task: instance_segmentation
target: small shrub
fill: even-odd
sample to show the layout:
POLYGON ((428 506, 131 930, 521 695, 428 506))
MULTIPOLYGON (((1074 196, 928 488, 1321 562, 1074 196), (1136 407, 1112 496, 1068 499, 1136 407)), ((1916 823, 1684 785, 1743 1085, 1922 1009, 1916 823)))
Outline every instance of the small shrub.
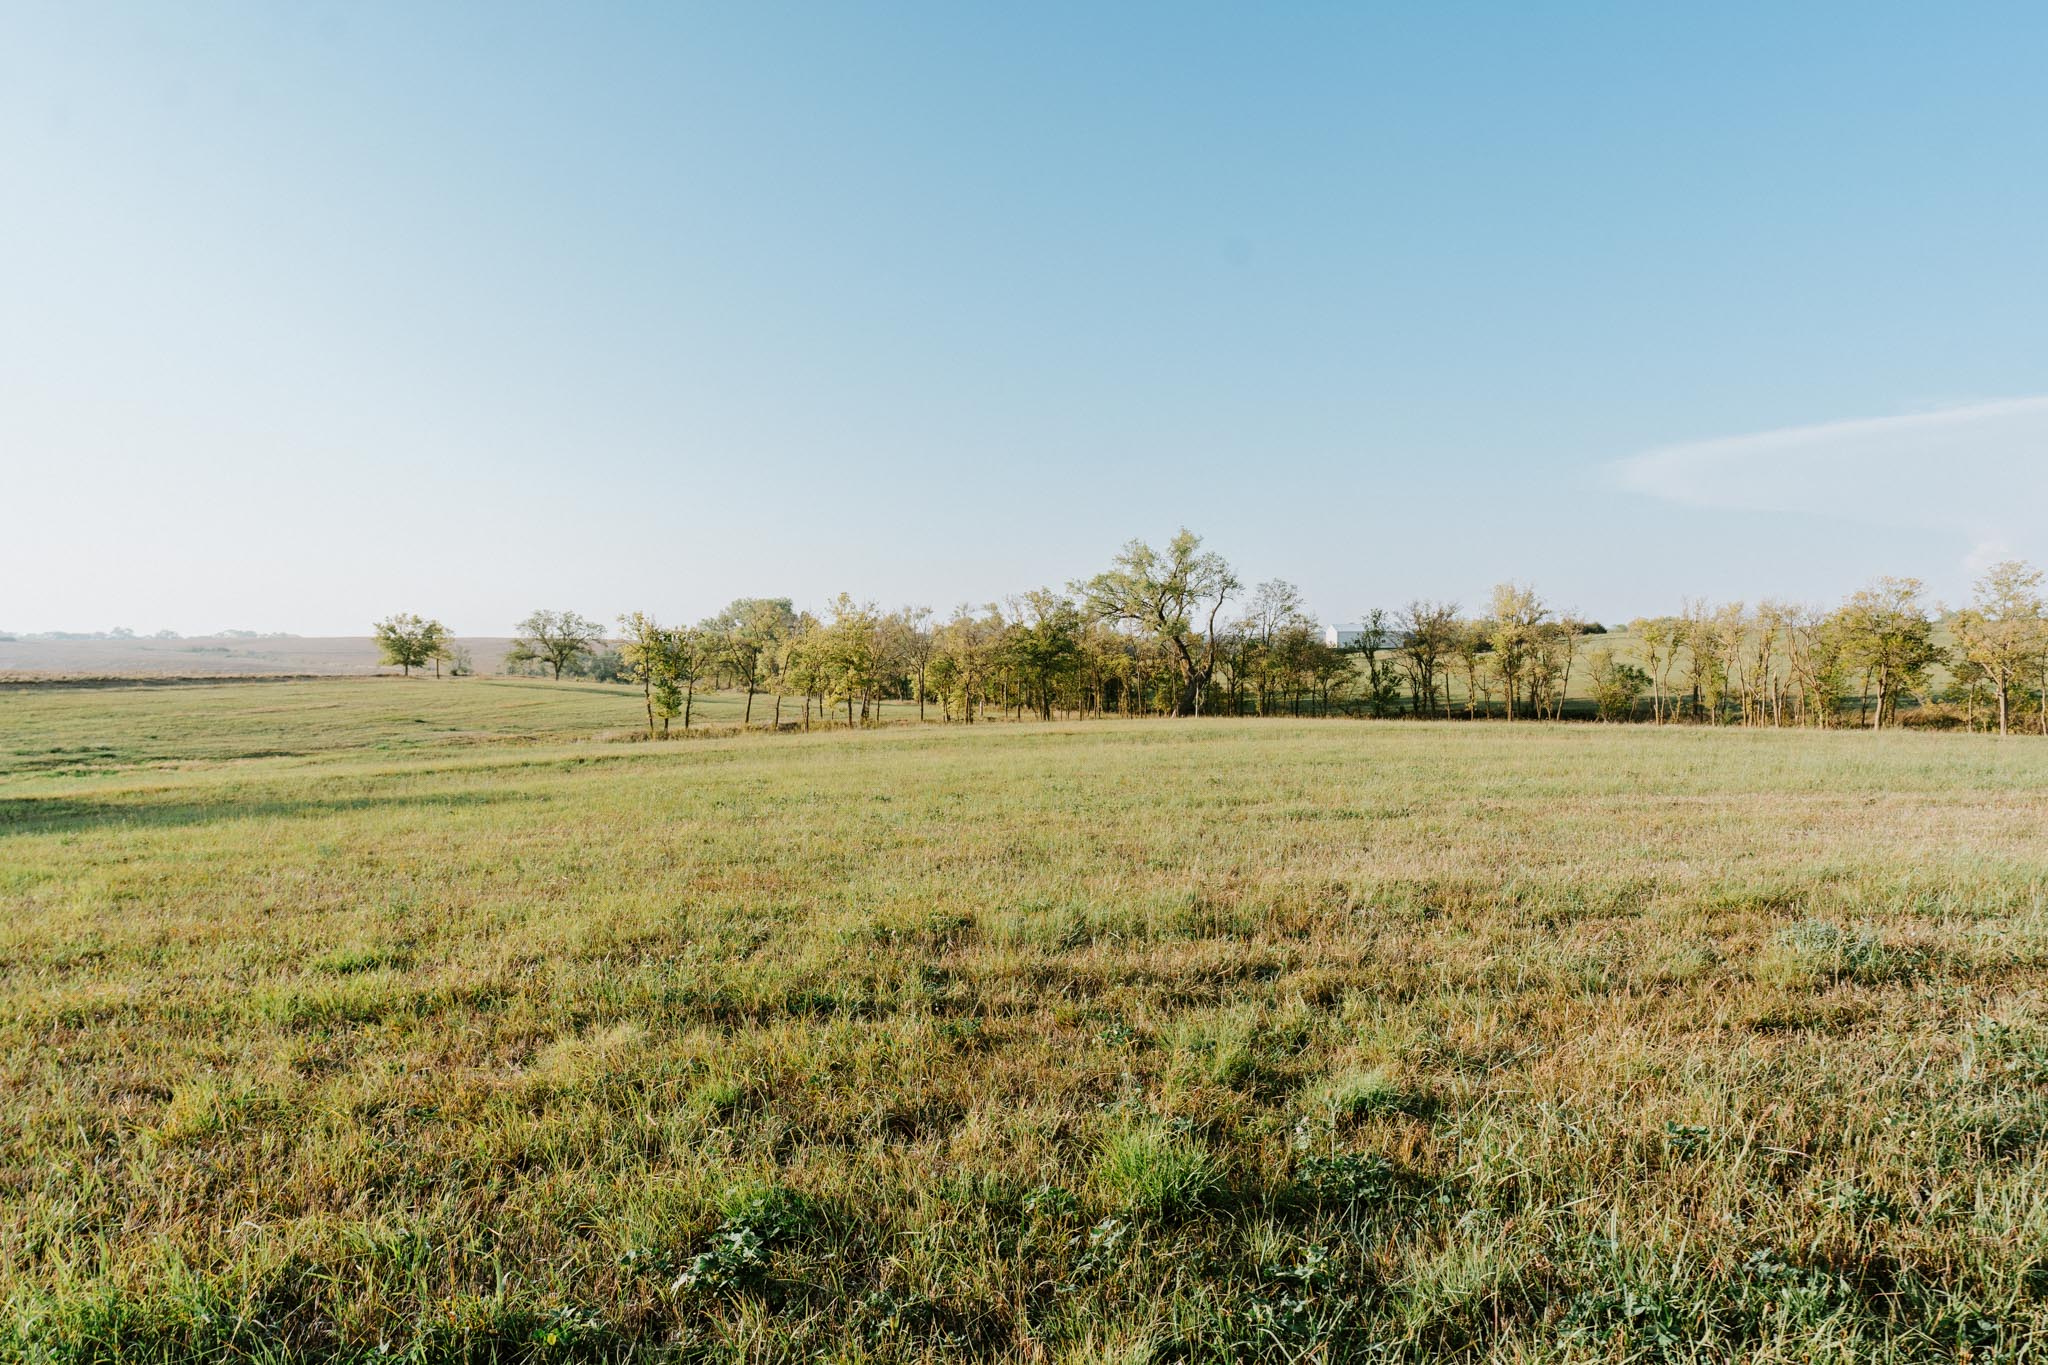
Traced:
POLYGON ((962 1052, 978 1052, 986 1049, 990 1041, 986 1033, 984 1019, 970 1015, 946 1020, 938 1025, 936 1032, 939 1039, 949 1047, 962 1052))
POLYGON ((1126 1220, 1113 1215, 1102 1219, 1089 1229, 1085 1237, 1085 1249, 1075 1266, 1075 1276, 1082 1277, 1093 1275, 1123 1263, 1127 1256, 1127 1247, 1132 1237, 1134 1227, 1126 1220))
POLYGON ((1387 1157, 1376 1153, 1342 1153, 1333 1155, 1311 1155, 1302 1157, 1295 1168, 1298 1187, 1316 1202, 1335 1205, 1384 1202, 1393 1196, 1399 1185, 1399 1171, 1387 1157))
POLYGON ((778 1187, 742 1188, 731 1192, 723 1202, 724 1220, 708 1246, 691 1260, 673 1284, 677 1290, 733 1290, 751 1285, 765 1276, 776 1248, 794 1241, 814 1230, 817 1213, 799 1194, 778 1187))
POLYGON ((1666 1150, 1673 1155, 1682 1158, 1695 1158, 1704 1154, 1707 1150, 1712 1137, 1712 1130, 1704 1125, 1667 1122, 1664 1131, 1664 1142, 1666 1150))
POLYGON ((1857 1222, 1896 1221, 1900 1211, 1899 1203, 1888 1194, 1852 1184, 1844 1183, 1831 1188, 1822 1198, 1822 1203, 1831 1210, 1845 1214, 1857 1222))
POLYGON ((674 1283, 676 1290, 732 1290, 754 1282, 764 1275, 770 1264, 770 1250, 767 1243, 751 1228, 729 1225, 720 1229, 708 1247, 693 1257, 674 1283))
POLYGON ((1042 1183, 1027 1191, 1020 1201, 1021 1211, 1027 1215, 1047 1219, 1058 1219, 1071 1215, 1079 1209, 1079 1202, 1071 1192, 1057 1185, 1042 1183))
POLYGON ((1966 1052, 1973 1062, 1988 1074, 2027 1086, 2048 1085, 2048 1043, 2034 1029, 2018 1027, 1988 1018, 1972 1026, 1965 1035, 1966 1052))

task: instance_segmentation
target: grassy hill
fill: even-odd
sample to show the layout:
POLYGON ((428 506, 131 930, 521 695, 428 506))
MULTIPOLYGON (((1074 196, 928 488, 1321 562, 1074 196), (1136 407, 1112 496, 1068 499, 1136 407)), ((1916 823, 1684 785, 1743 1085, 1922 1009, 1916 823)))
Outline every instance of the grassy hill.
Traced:
MULTIPOLYGON (((191 677, 305 675, 337 676, 372 675, 385 670, 375 640, 368 637, 228 636, 169 638, 32 639, 0 636, 0 679, 11 677, 191 677)), ((487 674, 497 672, 511 641, 502 637, 458 637, 450 642, 469 650, 477 667, 487 674)))
POLYGON ((463 679, 51 690, 0 695, 0 1350, 17 1357, 583 1359, 659 1349, 683 1360, 1911 1359, 2016 1356, 2048 1345, 2048 1023, 2048 751, 1976 737, 1290 721, 1109 722, 602 743, 636 723, 637 696, 616 689, 463 679))

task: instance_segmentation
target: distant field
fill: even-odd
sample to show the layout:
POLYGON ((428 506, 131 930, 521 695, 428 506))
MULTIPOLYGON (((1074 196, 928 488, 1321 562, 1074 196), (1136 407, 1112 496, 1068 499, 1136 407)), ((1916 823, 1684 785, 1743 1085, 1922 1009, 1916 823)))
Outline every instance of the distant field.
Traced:
POLYGON ((1967 736, 1305 721, 1093 722, 605 744, 638 717, 630 690, 510 681, 366 681, 0 692, 0 1355, 38 1359, 593 1359, 659 1351, 676 1360, 1865 1360, 2031 1358, 2048 1344, 2048 749, 1967 736))
MULTIPOLYGON (((0 680, 10 676, 222 676, 275 674, 366 675, 383 671, 375 641, 367 635, 358 637, 293 637, 259 638, 219 637, 60 640, 0 639, 0 680)), ((484 673, 497 672, 512 641, 499 637, 460 637, 451 642, 470 650, 476 667, 484 673)))
MULTIPOLYGON (((638 737, 647 727, 640 691, 624 685, 492 677, 446 679, 394 678, 109 685, 86 688, 44 684, 0 692, 0 776, 46 773, 77 776, 145 767, 179 768, 254 758, 360 758, 371 755, 412 756, 497 744, 638 737)), ((692 724, 701 729, 731 729, 746 715, 745 697, 737 693, 704 693, 692 705, 692 724)), ((774 698, 757 694, 751 716, 763 728, 773 717, 774 698)), ((913 705, 891 702, 882 708, 884 718, 915 717, 913 705)), ((801 701, 784 706, 785 723, 801 719, 801 701)))

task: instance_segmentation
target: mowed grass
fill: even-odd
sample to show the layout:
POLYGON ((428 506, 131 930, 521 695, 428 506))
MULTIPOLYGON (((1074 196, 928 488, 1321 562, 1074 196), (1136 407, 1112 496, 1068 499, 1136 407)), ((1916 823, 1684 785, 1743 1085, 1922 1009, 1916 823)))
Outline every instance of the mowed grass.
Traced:
MULTIPOLYGON (((255 758, 359 758, 374 752, 399 756, 488 745, 639 737, 647 727, 641 691, 627 685, 489 677, 451 679, 385 677, 377 678, 275 681, 255 679, 208 682, 0 686, 0 778, 87 776, 147 767, 183 769, 255 758)), ((744 694, 699 692, 692 708, 693 726, 710 733, 735 729, 748 715, 744 694)), ((774 697, 756 694, 749 723, 765 729, 773 722, 774 697)), ((915 719, 915 705, 891 701, 882 708, 888 720, 915 719)), ((784 699, 783 724, 800 722, 803 701, 784 699)), ((682 738, 680 717, 670 725, 675 737, 682 738)))
MULTIPOLYGON (((1792 1360, 2020 1358, 2048 1344, 2048 748, 1976 737, 1322 721, 1109 722, 726 738, 664 745, 561 742, 618 725, 580 690, 518 684, 533 735, 406 749, 382 723, 322 741, 339 710, 308 705, 288 755, 237 759, 206 717, 298 683, 34 695, 37 732, 114 751, 84 773, 32 767, 0 779, 0 1348, 24 1358, 903 1360, 1792 1360)), ((488 689, 305 684, 483 708, 494 720, 433 713, 454 735, 511 726, 488 689)), ((25 753, 18 694, 0 697, 7 749, 25 753)))

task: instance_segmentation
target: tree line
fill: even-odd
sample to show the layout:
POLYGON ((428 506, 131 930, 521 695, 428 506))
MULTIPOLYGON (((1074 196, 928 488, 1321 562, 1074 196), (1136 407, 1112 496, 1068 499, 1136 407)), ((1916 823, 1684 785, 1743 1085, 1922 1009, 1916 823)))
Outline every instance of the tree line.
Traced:
MULTIPOLYGON (((1830 609, 1770 600, 1751 605, 1687 600, 1676 614, 1629 621, 1633 658, 1613 649, 1606 626, 1550 604, 1528 585, 1500 584, 1476 613, 1449 601, 1415 600, 1398 609, 1373 609, 1335 639, 1310 615, 1294 585, 1274 579, 1246 591, 1231 565, 1185 529, 1159 549, 1135 539, 1097 576, 938 617, 926 606, 886 611, 842 592, 817 615, 784 598, 742 598, 695 625, 665 625, 643 611, 621 615, 614 632, 572 611, 539 610, 520 623, 506 668, 629 683, 641 690, 650 737, 690 728, 701 690, 744 692, 743 724, 779 728, 875 724, 885 701, 915 705, 918 718, 968 724, 999 717, 1260 715, 1555 719, 1739 725, 1885 728, 1902 723, 1902 705, 1920 722, 2048 735, 2048 610, 2041 571, 2016 560, 1992 567, 1961 610, 1937 608, 1915 578, 1882 578, 1830 609)), ((383 660, 402 669, 472 666, 440 622, 405 613, 375 624, 383 660)))

